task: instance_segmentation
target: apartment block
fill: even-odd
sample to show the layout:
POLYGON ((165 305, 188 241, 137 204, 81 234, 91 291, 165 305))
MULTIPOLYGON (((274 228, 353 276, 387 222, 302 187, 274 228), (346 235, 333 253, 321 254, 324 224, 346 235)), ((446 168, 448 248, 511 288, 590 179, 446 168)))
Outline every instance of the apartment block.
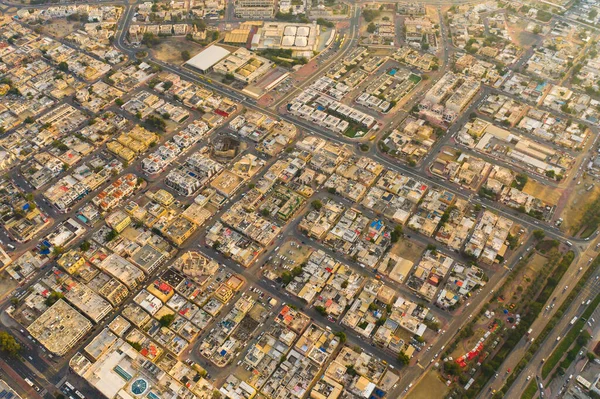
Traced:
POLYGON ((49 308, 27 328, 32 337, 36 339, 50 352, 58 356, 63 356, 87 333, 91 330, 92 326, 91 322, 63 300, 61 299, 49 308))

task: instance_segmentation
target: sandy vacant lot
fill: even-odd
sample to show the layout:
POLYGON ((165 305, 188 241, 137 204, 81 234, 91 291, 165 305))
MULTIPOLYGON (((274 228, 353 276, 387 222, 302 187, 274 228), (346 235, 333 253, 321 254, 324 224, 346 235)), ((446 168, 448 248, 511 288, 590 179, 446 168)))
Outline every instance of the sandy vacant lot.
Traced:
POLYGON ((187 40, 182 37, 172 37, 161 39, 161 42, 150 50, 152 56, 161 61, 169 63, 178 64, 182 63, 185 61, 181 56, 181 52, 185 50, 189 51, 191 57, 193 57, 200 52, 203 48, 202 46, 194 42, 187 40))
POLYGON ((401 239, 392 247, 391 252, 394 254, 402 257, 415 263, 419 260, 421 256, 425 249, 425 247, 409 240, 405 239, 401 239))
POLYGON ((600 186, 594 184, 594 187, 590 191, 586 191, 590 184, 596 183, 592 179, 588 178, 581 178, 581 184, 571 186, 573 191, 570 195, 567 201, 568 201, 560 216, 565 220, 561 226, 561 230, 573 234, 578 233, 573 229, 578 229, 581 224, 581 218, 585 211, 600 195, 600 186))
POLYGON ((527 26, 528 22, 521 20, 520 23, 514 24, 508 23, 508 33, 512 40, 516 42, 516 44, 522 47, 531 47, 536 41, 539 35, 532 33, 525 30, 527 26))
POLYGON ((536 181, 529 179, 522 191, 537 198, 550 205, 556 205, 558 202, 562 194, 562 190, 546 185, 544 185, 536 181))
POLYGON ((63 38, 79 28, 81 24, 78 22, 72 22, 65 19, 57 19, 52 21, 52 23, 42 25, 42 33, 59 38, 63 38))
POLYGON ((441 398, 445 397, 448 389, 444 383, 440 378, 437 372, 432 370, 426 374, 423 378, 414 388, 407 397, 407 399, 420 399, 441 398))

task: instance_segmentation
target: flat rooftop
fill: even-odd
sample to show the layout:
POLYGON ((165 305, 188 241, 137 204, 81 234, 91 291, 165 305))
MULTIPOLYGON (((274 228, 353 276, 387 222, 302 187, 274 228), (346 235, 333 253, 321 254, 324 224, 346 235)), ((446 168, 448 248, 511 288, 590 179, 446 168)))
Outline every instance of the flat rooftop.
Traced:
POLYGON ((224 58, 230 54, 230 52, 224 48, 214 45, 207 48, 190 59, 185 64, 204 72, 208 70, 224 58))
POLYGON ((28 327, 28 332, 51 352, 60 356, 64 355, 82 336, 91 330, 92 324, 89 320, 68 304, 62 298, 49 308, 36 320, 28 327))

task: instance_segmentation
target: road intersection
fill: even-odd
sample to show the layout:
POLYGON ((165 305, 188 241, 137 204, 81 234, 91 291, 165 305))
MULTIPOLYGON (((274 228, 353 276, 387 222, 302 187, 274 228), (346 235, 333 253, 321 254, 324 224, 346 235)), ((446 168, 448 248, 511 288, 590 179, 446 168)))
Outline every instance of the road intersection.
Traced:
MULTIPOLYGON (((431 175, 425 168, 444 145, 448 145, 449 141, 486 96, 491 93, 500 93, 497 89, 485 86, 473 101, 470 106, 436 144, 419 167, 414 168, 397 161, 380 152, 377 145, 372 145, 365 154, 390 169, 411 176, 432 186, 440 187, 518 222, 530 231, 538 229, 544 230, 547 236, 563 242, 569 240, 574 243, 572 249, 576 254, 575 264, 586 263, 593 241, 567 236, 555 227, 547 225, 527 215, 520 214, 509 208, 482 197, 474 197, 469 190, 454 185, 431 175)), ((257 269, 267 255, 287 237, 292 236, 304 241, 310 241, 311 246, 322 249, 335 258, 342 259, 340 255, 314 241, 299 235, 296 222, 289 224, 263 257, 247 270, 213 250, 203 245, 200 231, 188 241, 179 251, 198 250, 245 277, 248 284, 259 287, 270 295, 300 308, 313 319, 326 322, 323 316, 297 299, 286 294, 273 284, 260 277, 257 269)), ((169 64, 156 60, 151 60, 162 68, 193 82, 203 85, 234 100, 246 108, 256 110, 292 123, 307 133, 316 135, 335 142, 352 145, 355 149, 356 140, 337 135, 319 127, 277 111, 289 99, 320 76, 319 74, 304 82, 274 105, 273 109, 258 107, 255 101, 236 91, 207 80, 202 76, 182 66, 169 64)), ((465 321, 458 317, 452 319, 445 329, 446 333, 436 341, 431 352, 422 354, 416 367, 404 368, 401 372, 402 378, 393 397, 400 397, 402 391, 418 380, 438 352, 451 341, 465 321)), ((15 371, 28 376, 33 367, 48 376, 46 381, 34 372, 32 377, 48 390, 53 385, 59 383, 67 372, 69 355, 60 361, 48 363, 33 344, 31 351, 32 362, 24 360, 15 363, 15 371)), ((453 47, 448 43, 448 35, 442 22, 441 30, 443 62, 439 71, 432 73, 430 81, 423 84, 391 121, 379 130, 377 140, 381 137, 387 126, 400 121, 408 115, 412 106, 420 101, 427 88, 448 70, 452 52, 444 49, 453 47)), ((568 329, 569 316, 581 310, 575 300, 562 320, 536 354, 530 365, 517 380, 510 391, 522 389, 526 375, 534 373, 541 357, 546 356, 552 348, 552 338, 568 329)), ((476 314, 502 284, 510 269, 524 253, 532 241, 528 241, 507 262, 508 268, 501 268, 495 273, 479 296, 477 301, 469 310, 471 314, 476 314)), ((134 60, 137 50, 128 46, 127 35, 136 4, 109 0, 105 4, 123 4, 124 12, 118 24, 115 46, 134 60)), ((395 357, 392 353, 377 347, 340 325, 336 327, 345 331, 350 344, 355 345, 391 363, 395 362, 395 357)), ((338 61, 356 44, 360 17, 358 2, 350 20, 350 33, 342 48, 324 67, 338 61)), ((50 205, 45 205, 40 193, 36 190, 35 199, 56 222, 72 217, 74 211, 59 215, 50 205)), ((11 173, 11 177, 28 192, 33 190, 15 168, 11 173)), ((565 281, 573 287, 578 275, 573 268, 565 276, 558 287, 565 281)), ((592 279, 579 297, 589 296, 598 286, 592 279)), ((151 188, 163 188, 162 179, 156 178, 148 181, 151 188)), ((210 374, 219 377, 219 371, 205 362, 210 374)), ((139 170, 139 165, 134 163, 122 173, 139 170)), ((95 326, 95 332, 106 326, 109 318, 95 326)), ((207 226, 225 211, 227 206, 208 221, 207 226)), ((190 356, 201 362, 195 346, 190 356)), ((516 65, 520 66, 531 53, 525 53, 516 65)), ((536 330, 542 327, 543 320, 538 320, 534 325, 536 330)), ((34 283, 36 276, 21 289, 26 289, 34 283)), ((90 342, 94 335, 94 331, 85 340, 84 345, 90 342)), ((5 2, 1 4, 19 7, 29 7, 5 2)), ((5 230, 0 228, 0 236, 7 239, 5 230)), ((240 199, 239 195, 232 199, 231 204, 240 199)), ((424 238, 415 233, 415 237, 425 242, 424 238)), ((26 248, 31 248, 36 243, 30 243, 26 248)), ((90 193, 86 199, 90 199, 94 193, 90 193)), ((313 200, 324 194, 318 193, 313 200)), ((132 301, 131 297, 122 306, 132 301)), ((403 295, 414 295, 407 291, 403 295)), ((443 4, 438 1, 430 4, 443 4)), ((260 178, 261 173, 252 180, 260 178)), ((26 341, 28 337, 19 337, 26 341)), ((155 274, 167 267, 166 265, 155 274)))

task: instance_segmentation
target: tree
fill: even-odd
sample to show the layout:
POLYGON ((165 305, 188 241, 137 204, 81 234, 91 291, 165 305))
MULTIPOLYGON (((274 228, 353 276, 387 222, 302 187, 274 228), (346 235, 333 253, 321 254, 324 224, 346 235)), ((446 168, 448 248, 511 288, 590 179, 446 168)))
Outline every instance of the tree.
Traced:
POLYGON ((458 364, 453 361, 448 361, 444 363, 444 369, 448 374, 456 376, 460 373, 460 367, 458 364))
POLYGON ((340 331, 339 332, 335 332, 334 335, 336 336, 340 339, 340 343, 342 344, 346 342, 347 338, 344 332, 340 331))
POLYGON ((375 24, 372 22, 371 21, 367 27, 367 31, 370 33, 374 33, 375 32, 377 28, 375 24))
POLYGON ((54 305, 57 301, 65 297, 64 296, 62 293, 55 291, 54 291, 46 298, 45 302, 46 306, 50 307, 50 306, 54 305))
POLYGON ((283 272, 282 277, 281 275, 282 280, 285 285, 289 284, 293 279, 293 278, 292 274, 286 271, 287 272, 283 272))
POLYGON ((149 115, 145 120, 145 124, 149 127, 161 132, 164 132, 166 129, 166 125, 165 120, 154 115, 149 115))
POLYGON ((87 240, 85 241, 83 241, 80 245, 80 249, 83 251, 88 251, 91 245, 87 240))
POLYGON ((595 19, 597 17, 598 13, 599 12, 595 9, 592 9, 588 14, 589 19, 595 19))
POLYGON ((391 237, 390 239, 392 243, 396 243, 402 235, 403 233, 402 225, 396 225, 394 229, 391 233, 391 237))
POLYGON ((333 22, 325 20, 324 18, 318 18, 317 20, 317 24, 326 27, 332 28, 336 25, 333 22))
POLYGON ((322 306, 315 306, 315 310, 320 314, 323 316, 326 316, 327 314, 327 310, 322 306))
POLYGON ((295 19, 295 14, 294 16, 291 12, 287 13, 284 13, 280 11, 278 11, 275 16, 275 19, 283 21, 291 21, 295 19))
POLYGON ((151 47, 159 43, 159 39, 151 32, 147 32, 143 34, 143 37, 141 43, 149 47, 151 47))
POLYGON ((316 210, 319 211, 322 207, 323 205, 321 201, 319 200, 315 200, 311 202, 311 206, 316 210))
POLYGON ((377 10, 367 9, 363 9, 362 14, 363 18, 364 16, 365 21, 370 22, 380 15, 380 12, 377 10))
POLYGON ((545 232, 542 230, 538 229, 533 231, 533 235, 536 240, 542 240, 545 236, 545 232))
POLYGON ((60 246, 54 246, 52 251, 52 255, 56 257, 60 256, 63 252, 64 254, 64 248, 60 246))
POLYGON ((175 318, 175 314, 174 313, 172 314, 167 314, 161 317, 159 321, 162 327, 168 327, 171 325, 175 318))
POLYGON ((140 343, 139 342, 135 342, 127 340, 127 343, 133 347, 133 348, 139 352, 142 350, 142 347, 140 343))
POLYGON ((120 234, 115 230, 113 229, 107 233, 105 237, 106 241, 109 242, 115 239, 120 234))
POLYGON ((185 61, 189 60, 191 57, 190 52, 187 50, 183 50, 181 53, 181 58, 185 61))
POLYGON ((16 356, 20 352, 21 348, 20 344, 16 340, 12 335, 4 331, 0 331, 0 351, 4 352, 11 356, 16 356))
POLYGON ((401 364, 406 365, 408 365, 410 361, 410 359, 402 350, 398 355, 398 360, 401 364))

